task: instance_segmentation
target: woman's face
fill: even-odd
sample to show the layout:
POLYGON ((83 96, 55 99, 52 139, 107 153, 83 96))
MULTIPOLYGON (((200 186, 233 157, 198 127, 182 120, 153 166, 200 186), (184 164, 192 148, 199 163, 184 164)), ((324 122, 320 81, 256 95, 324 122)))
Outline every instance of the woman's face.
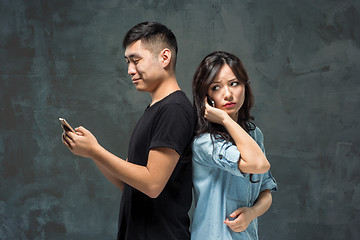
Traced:
POLYGON ((221 109, 229 114, 229 116, 237 122, 238 113, 244 102, 245 98, 245 85, 238 80, 229 66, 226 63, 220 70, 214 79, 210 86, 208 90, 208 95, 213 99, 215 103, 215 107, 221 109))

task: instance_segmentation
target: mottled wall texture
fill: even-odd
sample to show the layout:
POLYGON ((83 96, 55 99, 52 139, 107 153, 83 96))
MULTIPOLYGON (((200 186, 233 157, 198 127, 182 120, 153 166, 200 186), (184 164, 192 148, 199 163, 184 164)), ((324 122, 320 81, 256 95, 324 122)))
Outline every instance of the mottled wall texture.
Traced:
POLYGON ((253 112, 256 124, 263 130, 268 157, 272 165, 272 172, 278 182, 279 191, 273 194, 273 204, 270 210, 260 218, 260 239, 360 239, 360 113, 360 2, 356 0, 201 0, 197 1, 177 0, 100 0, 0 0, 0 239, 106 239, 115 239, 118 211, 121 193, 104 178, 91 160, 73 156, 62 144, 58 116, 64 117, 74 126, 83 125, 92 131, 104 147, 119 156, 126 157, 128 140, 135 123, 149 102, 149 94, 136 92, 128 76, 121 43, 123 36, 130 27, 145 20, 159 21, 171 28, 178 38, 179 52, 177 75, 182 88, 191 99, 191 80, 196 67, 204 56, 214 50, 226 50, 238 55, 243 61, 252 81, 256 102, 253 112))

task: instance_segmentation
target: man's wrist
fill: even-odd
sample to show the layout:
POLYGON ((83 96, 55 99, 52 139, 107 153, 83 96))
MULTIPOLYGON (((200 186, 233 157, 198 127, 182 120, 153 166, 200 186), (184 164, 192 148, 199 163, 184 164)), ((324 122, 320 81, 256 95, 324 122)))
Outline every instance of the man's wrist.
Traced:
POLYGON ((94 145, 89 152, 89 157, 94 160, 98 158, 100 154, 103 149, 103 147, 101 145, 97 143, 97 144, 94 145))

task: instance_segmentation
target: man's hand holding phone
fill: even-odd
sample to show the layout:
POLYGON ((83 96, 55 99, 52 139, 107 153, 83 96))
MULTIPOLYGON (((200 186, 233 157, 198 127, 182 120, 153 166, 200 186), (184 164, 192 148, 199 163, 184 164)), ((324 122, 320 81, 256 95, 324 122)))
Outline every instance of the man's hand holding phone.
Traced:
POLYGON ((91 158, 92 155, 100 145, 98 143, 94 135, 89 131, 83 127, 79 127, 74 129, 67 123, 65 119, 61 118, 59 118, 60 121, 64 130, 63 134, 62 135, 62 140, 65 146, 74 154, 79 156, 91 158))

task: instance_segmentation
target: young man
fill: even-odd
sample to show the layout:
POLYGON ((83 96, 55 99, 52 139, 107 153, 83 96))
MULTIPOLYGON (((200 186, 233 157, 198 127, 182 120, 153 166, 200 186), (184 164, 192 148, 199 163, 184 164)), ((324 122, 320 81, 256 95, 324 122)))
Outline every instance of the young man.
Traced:
POLYGON ((68 131, 63 134, 63 142, 74 154, 92 159, 104 175, 115 185, 123 191, 122 199, 120 207, 118 239, 167 239, 190 239, 188 213, 191 203, 192 174, 191 163, 191 142, 195 123, 192 106, 185 94, 181 91, 176 79, 175 71, 177 44, 174 34, 162 24, 151 22, 144 22, 133 27, 126 35, 123 42, 125 50, 125 58, 128 64, 128 72, 137 90, 150 93, 152 100, 134 129, 130 140, 127 161, 112 154, 99 145, 95 137, 83 127, 76 128, 77 135, 68 131))

